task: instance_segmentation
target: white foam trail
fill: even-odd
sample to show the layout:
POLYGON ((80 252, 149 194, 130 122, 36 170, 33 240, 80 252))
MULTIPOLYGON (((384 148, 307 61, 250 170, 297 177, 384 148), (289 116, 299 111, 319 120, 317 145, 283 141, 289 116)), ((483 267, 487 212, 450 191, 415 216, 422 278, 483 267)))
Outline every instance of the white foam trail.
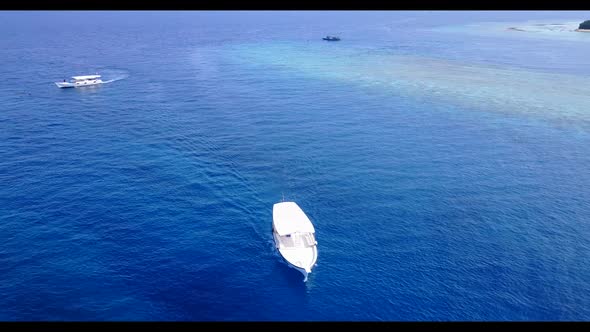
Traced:
POLYGON ((110 78, 108 79, 103 81, 103 83, 110 83, 124 79, 128 78, 129 74, 125 72, 119 71, 108 70, 102 72, 103 77, 110 78))
POLYGON ((128 75, 124 75, 126 76, 117 77, 109 80, 103 81, 103 83, 109 83, 117 81, 124 79, 128 77, 128 75))

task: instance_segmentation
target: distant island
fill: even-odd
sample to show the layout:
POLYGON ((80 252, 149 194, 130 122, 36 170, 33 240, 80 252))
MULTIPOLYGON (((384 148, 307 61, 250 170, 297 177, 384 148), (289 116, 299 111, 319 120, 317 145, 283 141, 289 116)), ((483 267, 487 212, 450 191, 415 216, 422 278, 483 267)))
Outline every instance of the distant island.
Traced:
POLYGON ((581 23, 576 31, 585 32, 590 32, 590 20, 587 20, 581 23))

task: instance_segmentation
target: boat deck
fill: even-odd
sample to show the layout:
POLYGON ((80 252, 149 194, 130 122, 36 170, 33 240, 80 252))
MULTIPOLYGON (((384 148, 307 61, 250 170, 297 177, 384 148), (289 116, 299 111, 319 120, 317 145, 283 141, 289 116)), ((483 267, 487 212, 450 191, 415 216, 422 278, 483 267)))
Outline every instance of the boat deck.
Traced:
POLYGON ((311 247, 316 245, 316 241, 314 235, 310 233, 306 233, 300 234, 301 233, 296 233, 289 236, 278 236, 279 243, 281 248, 287 249, 292 248, 302 248, 311 247))

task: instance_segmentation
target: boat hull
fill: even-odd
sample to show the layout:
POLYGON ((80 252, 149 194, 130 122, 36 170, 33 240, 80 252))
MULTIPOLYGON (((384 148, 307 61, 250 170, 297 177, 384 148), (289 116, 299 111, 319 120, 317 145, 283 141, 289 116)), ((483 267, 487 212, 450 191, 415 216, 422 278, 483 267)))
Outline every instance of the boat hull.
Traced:
POLYGON ((297 270, 303 274, 304 278, 304 282, 307 281, 308 275, 312 272, 312 268, 316 265, 317 259, 317 246, 315 245, 311 247, 303 248, 292 249, 288 248, 282 248, 279 235, 273 231, 273 236, 276 248, 282 259, 286 262, 288 266, 297 270), (296 250, 302 253, 306 257, 303 259, 298 259, 294 260, 292 254, 293 250, 296 250), (308 264, 301 264, 302 261, 308 264))
POLYGON ((55 82, 56 86, 60 88, 73 88, 76 86, 72 83, 68 82, 55 82))
POLYGON ((309 271, 305 269, 292 264, 293 263, 291 263, 283 257, 283 259, 288 266, 298 271, 303 274, 304 278, 304 280, 302 281, 306 282, 308 278, 308 276, 311 272, 311 270, 309 270, 309 271))
POLYGON ((75 88, 99 85, 105 83, 101 80, 95 80, 97 81, 81 82, 55 82, 56 86, 60 88, 75 88))

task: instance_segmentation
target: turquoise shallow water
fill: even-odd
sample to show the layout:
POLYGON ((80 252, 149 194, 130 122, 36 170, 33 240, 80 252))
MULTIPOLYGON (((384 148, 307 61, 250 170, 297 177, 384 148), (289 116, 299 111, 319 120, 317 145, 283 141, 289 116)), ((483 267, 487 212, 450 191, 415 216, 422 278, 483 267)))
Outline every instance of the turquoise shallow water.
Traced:
POLYGON ((0 249, 0 320, 300 320, 417 321, 490 320, 587 320, 590 316, 590 240, 589 109, 587 80, 590 43, 569 38, 506 34, 498 27, 532 19, 565 22, 587 19, 584 12, 358 12, 85 12, 2 12, 0 55, 4 69, 0 74, 0 226, 4 237, 0 249), (275 253, 271 236, 272 206, 283 198, 296 201, 315 224, 319 246, 318 264, 307 283, 275 253), (68 76, 95 72, 114 82, 94 89, 57 89, 52 83, 68 76), (340 33, 342 42, 325 43, 322 35, 340 33), (473 29, 472 24, 496 27, 494 31, 473 29), (105 23, 90 28, 88 20, 105 23))

